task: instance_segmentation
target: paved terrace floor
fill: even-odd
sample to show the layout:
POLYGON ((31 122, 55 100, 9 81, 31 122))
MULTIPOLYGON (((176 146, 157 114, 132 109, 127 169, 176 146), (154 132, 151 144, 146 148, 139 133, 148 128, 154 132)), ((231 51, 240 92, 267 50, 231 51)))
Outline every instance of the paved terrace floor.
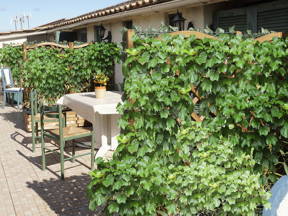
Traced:
MULTIPOLYGON (((39 143, 34 154, 31 150, 31 134, 26 132, 23 128, 23 114, 12 107, 1 108, 0 104, 0 198, 0 216, 52 216, 56 215, 63 216, 79 216, 102 215, 98 212, 90 212, 88 209, 88 201, 86 197, 86 188, 90 177, 88 177, 90 157, 79 158, 73 163, 69 161, 65 162, 65 181, 61 181, 59 177, 60 169, 60 153, 52 153, 47 156, 47 163, 48 167, 46 171, 41 171, 41 151, 39 143)), ((78 149, 82 152, 88 150, 78 149)))

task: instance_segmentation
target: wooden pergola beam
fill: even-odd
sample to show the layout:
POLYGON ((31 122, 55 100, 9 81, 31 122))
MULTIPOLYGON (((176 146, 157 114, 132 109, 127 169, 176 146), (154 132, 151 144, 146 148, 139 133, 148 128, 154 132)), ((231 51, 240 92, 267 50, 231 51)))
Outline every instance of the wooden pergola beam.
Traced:
POLYGON ((272 41, 274 37, 275 38, 280 38, 288 36, 284 33, 282 32, 274 32, 269 34, 256 38, 255 40, 261 43, 267 41, 272 41))
POLYGON ((66 49, 71 48, 76 49, 83 48, 92 44, 94 42, 85 43, 80 45, 74 46, 74 43, 70 43, 67 45, 58 44, 54 42, 45 42, 41 43, 33 45, 29 45, 25 47, 26 50, 38 48, 36 47, 42 47, 49 46, 53 47, 66 49))

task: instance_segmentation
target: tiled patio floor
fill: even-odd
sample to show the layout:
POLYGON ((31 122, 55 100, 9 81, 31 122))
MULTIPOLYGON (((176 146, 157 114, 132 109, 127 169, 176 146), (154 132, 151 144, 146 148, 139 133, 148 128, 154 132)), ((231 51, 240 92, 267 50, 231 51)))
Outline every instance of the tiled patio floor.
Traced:
MULTIPOLYGON (((88 201, 86 197, 86 186, 89 181, 89 165, 90 157, 79 158, 76 162, 65 162, 65 181, 60 181, 59 176, 60 166, 58 153, 51 153, 47 158, 48 169, 45 171, 41 171, 41 161, 40 144, 34 154, 31 150, 31 134, 23 131, 23 114, 19 112, 14 108, 10 107, 1 108, 0 105, 0 199, 0 216, 50 216, 54 215, 67 216, 77 216, 100 215, 100 213, 93 213, 88 210, 88 201)), ((88 151, 83 149, 80 151, 88 151)))

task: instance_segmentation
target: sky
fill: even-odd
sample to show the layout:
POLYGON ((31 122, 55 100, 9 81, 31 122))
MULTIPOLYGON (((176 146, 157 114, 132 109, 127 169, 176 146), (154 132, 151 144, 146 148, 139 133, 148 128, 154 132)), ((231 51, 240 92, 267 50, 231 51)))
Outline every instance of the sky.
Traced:
MULTIPOLYGON (((100 9, 126 1, 124 0, 0 0, 0 32, 15 30, 15 25, 12 20, 17 16, 20 16, 24 14, 32 16, 29 18, 30 22, 30 28, 45 24, 59 19, 65 18, 69 18, 73 17, 89 12, 100 9)), ((26 17, 24 27, 26 30, 28 27, 28 22, 26 17)), ((18 29, 20 28, 20 24, 17 25, 18 29)))

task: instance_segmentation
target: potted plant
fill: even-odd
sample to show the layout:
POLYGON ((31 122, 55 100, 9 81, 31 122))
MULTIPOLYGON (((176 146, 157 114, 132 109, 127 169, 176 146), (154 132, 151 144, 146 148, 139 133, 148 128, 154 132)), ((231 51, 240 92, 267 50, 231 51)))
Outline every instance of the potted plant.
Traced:
POLYGON ((110 80, 108 76, 103 73, 99 73, 98 75, 97 73, 94 79, 95 86, 95 90, 96 98, 101 98, 105 97, 106 91, 106 86, 109 81, 110 80))

